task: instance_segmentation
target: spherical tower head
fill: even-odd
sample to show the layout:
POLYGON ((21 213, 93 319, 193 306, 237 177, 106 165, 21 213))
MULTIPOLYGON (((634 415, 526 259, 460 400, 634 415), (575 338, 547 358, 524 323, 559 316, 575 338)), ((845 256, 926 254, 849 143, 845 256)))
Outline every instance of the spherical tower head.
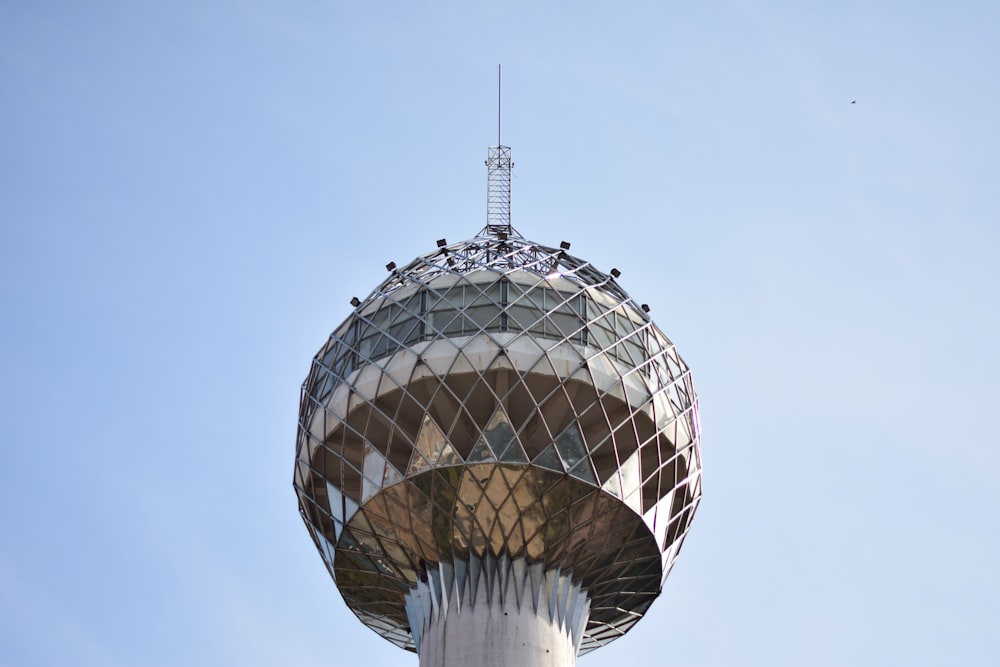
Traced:
POLYGON ((584 603, 577 640, 581 654, 621 636, 643 615, 657 595, 678 554, 701 495, 700 442, 697 401, 689 370, 671 342, 617 283, 617 270, 608 275, 561 249, 532 243, 513 231, 498 234, 488 228, 471 240, 438 248, 390 274, 333 333, 315 357, 301 396, 294 483, 305 524, 347 604, 364 623, 392 642, 412 650, 419 642, 420 628, 408 597, 423 582, 449 576, 456 589, 481 586, 472 579, 518 566, 560 573, 584 603))

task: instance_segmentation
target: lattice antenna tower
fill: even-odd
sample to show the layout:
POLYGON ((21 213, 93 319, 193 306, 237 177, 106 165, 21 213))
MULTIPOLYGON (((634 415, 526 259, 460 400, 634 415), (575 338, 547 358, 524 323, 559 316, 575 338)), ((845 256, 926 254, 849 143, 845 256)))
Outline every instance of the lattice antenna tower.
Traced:
POLYGON ((502 144, 501 135, 502 111, 502 69, 498 64, 498 138, 497 145, 488 148, 488 158, 486 162, 488 173, 487 230, 487 234, 503 239, 516 234, 511 225, 511 178, 513 166, 511 148, 502 144))

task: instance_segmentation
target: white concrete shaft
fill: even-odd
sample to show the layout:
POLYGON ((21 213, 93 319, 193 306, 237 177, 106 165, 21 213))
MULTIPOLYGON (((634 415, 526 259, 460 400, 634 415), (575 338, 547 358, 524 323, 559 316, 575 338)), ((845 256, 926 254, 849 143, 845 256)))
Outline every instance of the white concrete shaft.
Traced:
POLYGON ((495 557, 488 553, 485 557, 470 556, 467 560, 440 563, 427 571, 427 577, 412 588, 406 599, 407 615, 421 667, 504 667, 510 665, 530 667, 573 667, 589 618, 590 602, 587 590, 567 571, 557 568, 546 570, 543 562, 530 563, 524 558, 495 557))
POLYGON ((550 620, 545 615, 535 613, 530 604, 522 611, 511 601, 504 604, 481 604, 466 606, 459 610, 454 599, 447 614, 433 621, 421 639, 419 651, 419 666, 425 667, 573 667, 576 662, 577 647, 568 628, 550 620))

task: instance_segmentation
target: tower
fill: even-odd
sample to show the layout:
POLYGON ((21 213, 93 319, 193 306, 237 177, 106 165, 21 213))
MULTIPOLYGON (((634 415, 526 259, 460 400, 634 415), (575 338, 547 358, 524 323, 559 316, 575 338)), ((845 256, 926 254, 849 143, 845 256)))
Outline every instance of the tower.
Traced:
POLYGON ((551 247, 531 242, 510 226, 511 149, 499 142, 488 151, 487 225, 474 238, 457 243, 437 242, 437 249, 401 267, 386 265, 390 275, 363 300, 352 299, 353 311, 316 354, 301 394, 294 483, 303 520, 343 598, 360 620, 391 642, 419 653, 420 667, 573 665, 577 656, 619 638, 641 618, 658 594, 677 556, 702 493, 697 400, 687 366, 647 312, 620 287, 616 268, 608 274, 569 253, 570 244, 551 247))

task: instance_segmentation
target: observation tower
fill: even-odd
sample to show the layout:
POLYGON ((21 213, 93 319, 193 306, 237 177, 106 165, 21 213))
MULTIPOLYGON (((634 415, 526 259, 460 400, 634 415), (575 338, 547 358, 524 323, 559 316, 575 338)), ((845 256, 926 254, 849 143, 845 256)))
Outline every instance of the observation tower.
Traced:
POLYGON ((364 299, 352 299, 353 311, 316 354, 301 393, 294 478, 302 519, 346 603, 362 622, 394 644, 418 653, 420 667, 574 666, 576 657, 623 636, 644 614, 657 596, 678 554, 702 493, 698 404, 688 368, 666 336, 618 283, 619 270, 604 272, 569 253, 569 242, 554 248, 527 240, 510 225, 511 149, 499 143, 488 149, 487 225, 472 239, 454 244, 439 239, 436 249, 403 266, 387 265, 389 276, 364 299))

